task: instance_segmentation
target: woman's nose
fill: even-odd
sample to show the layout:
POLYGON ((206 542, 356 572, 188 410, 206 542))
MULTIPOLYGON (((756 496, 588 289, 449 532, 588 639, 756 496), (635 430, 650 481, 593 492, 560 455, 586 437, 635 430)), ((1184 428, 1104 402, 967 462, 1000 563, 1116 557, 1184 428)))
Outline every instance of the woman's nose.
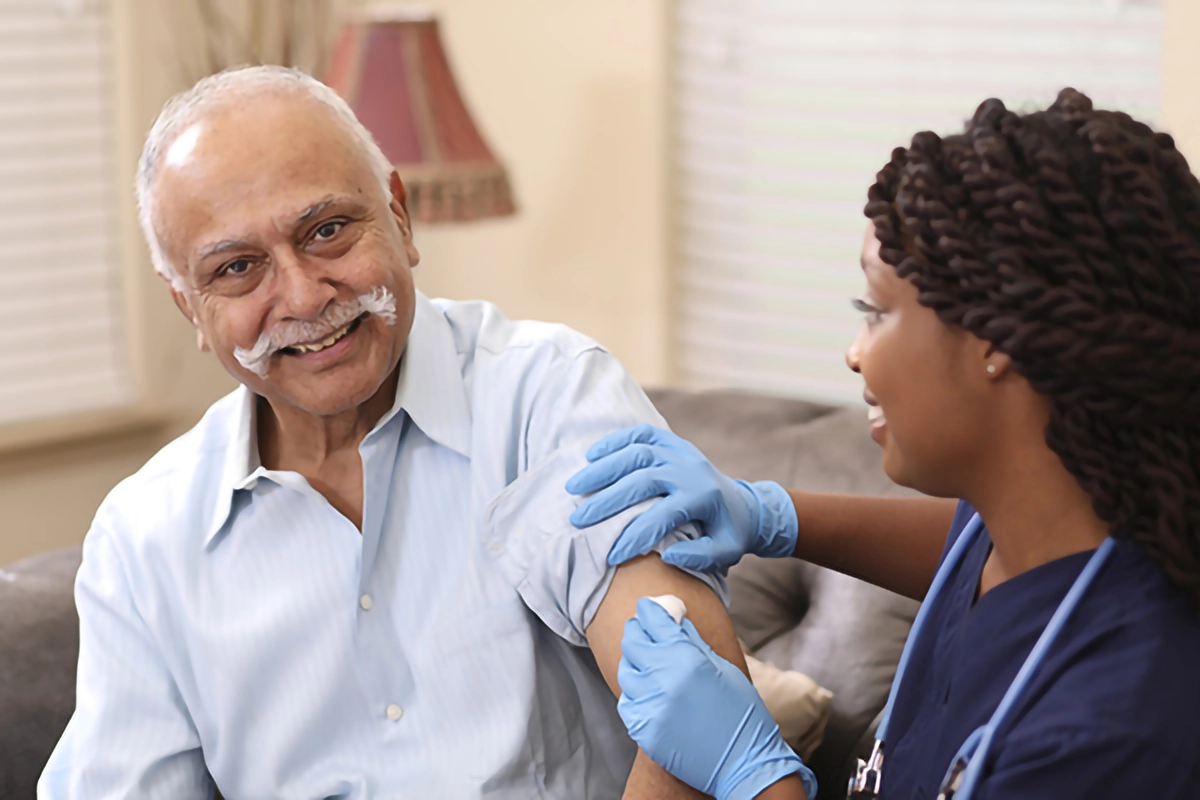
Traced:
POLYGON ((860 373, 860 348, 857 340, 847 348, 845 355, 845 361, 848 368, 853 372, 860 373))

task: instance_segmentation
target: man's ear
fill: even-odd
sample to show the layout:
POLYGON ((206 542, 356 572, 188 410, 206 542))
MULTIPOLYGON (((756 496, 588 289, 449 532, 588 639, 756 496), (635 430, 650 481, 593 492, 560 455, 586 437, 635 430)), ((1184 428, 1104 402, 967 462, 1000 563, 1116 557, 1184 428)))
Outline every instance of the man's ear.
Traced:
POLYGON ((397 172, 393 170, 389 179, 389 185, 392 197, 389 208, 399 224, 411 268, 419 264, 420 256, 414 244, 410 217, 407 207, 407 191, 397 172))
POLYGON ((209 348, 202 331, 196 320, 195 316, 185 295, 179 290, 172 285, 169 289, 173 300, 177 307, 193 326, 196 332, 197 338, 197 347, 202 352, 207 352, 209 348))

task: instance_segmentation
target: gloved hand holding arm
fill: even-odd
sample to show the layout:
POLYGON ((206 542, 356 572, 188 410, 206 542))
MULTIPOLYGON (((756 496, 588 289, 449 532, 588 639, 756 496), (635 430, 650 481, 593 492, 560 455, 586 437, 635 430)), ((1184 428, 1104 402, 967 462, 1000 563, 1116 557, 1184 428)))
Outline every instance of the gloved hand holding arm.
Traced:
POLYGON ((609 552, 609 564, 618 564, 646 551, 655 542, 687 521, 700 522, 706 538, 674 545, 663 553, 664 562, 695 570, 726 569, 748 553, 771 557, 795 556, 918 600, 924 597, 936 569, 957 504, 955 500, 925 497, 867 497, 788 491, 773 482, 748 483, 729 479, 713 466, 697 448, 669 431, 643 424, 609 434, 588 451, 589 464, 569 481, 566 489, 573 494, 597 493, 576 509, 570 520, 578 527, 590 526, 648 498, 661 497, 659 502, 628 524, 609 552))
POLYGON ((764 481, 753 484, 728 478, 717 470, 697 448, 671 432, 648 425, 640 425, 610 434, 593 445, 586 454, 590 464, 570 479, 566 490, 573 494, 598 493, 573 512, 570 522, 581 528, 602 521, 643 500, 665 495, 665 499, 630 523, 609 553, 609 563, 615 565, 646 552, 666 534, 692 520, 704 523, 705 538, 673 545, 662 554, 663 562, 691 570, 727 569, 748 553, 768 557, 788 557, 795 550, 798 528, 795 509, 788 493, 776 483, 764 481))
POLYGON ((815 777, 780 737, 778 728, 753 686, 738 668, 712 651, 686 618, 678 624, 664 608, 646 597, 637 603, 637 616, 626 623, 618 674, 622 694, 617 708, 633 739, 652 760, 689 785, 720 800, 742 800, 750 798, 813 798, 816 793, 815 777))

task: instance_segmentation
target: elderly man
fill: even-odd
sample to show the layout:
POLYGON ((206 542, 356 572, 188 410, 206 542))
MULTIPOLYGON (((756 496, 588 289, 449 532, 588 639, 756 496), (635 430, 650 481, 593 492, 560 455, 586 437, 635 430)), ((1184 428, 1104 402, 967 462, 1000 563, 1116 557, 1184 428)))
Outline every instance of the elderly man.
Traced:
POLYGON ((610 430, 660 417, 620 365, 596 344, 561 326, 508 321, 485 302, 432 302, 414 290, 411 271, 418 262, 401 182, 373 141, 338 96, 308 76, 277 68, 248 68, 207 78, 166 105, 145 143, 137 184, 144 231, 156 266, 198 339, 243 385, 109 494, 87 536, 75 591, 82 629, 76 711, 39 784, 40 798, 202 798, 219 791, 230 798, 386 798, 690 796, 691 791, 636 751, 615 710, 621 630, 641 595, 672 593, 684 598, 695 625, 718 652, 745 668, 714 581, 679 572, 652 555, 614 570, 605 557, 627 516, 582 534, 567 522, 575 503, 561 487, 582 462, 583 446, 610 430))

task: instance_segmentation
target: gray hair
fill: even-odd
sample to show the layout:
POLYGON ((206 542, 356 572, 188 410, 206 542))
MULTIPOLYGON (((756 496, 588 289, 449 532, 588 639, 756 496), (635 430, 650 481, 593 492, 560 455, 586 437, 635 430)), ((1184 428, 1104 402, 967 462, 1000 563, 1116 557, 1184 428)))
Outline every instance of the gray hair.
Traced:
POLYGON ((298 94, 320 103, 332 112, 335 120, 344 127, 368 158, 386 196, 390 193, 389 180, 393 167, 369 131, 363 126, 343 99, 332 89, 311 76, 296 69, 268 65, 232 68, 200 80, 191 88, 171 98, 158 115, 146 139, 138 165, 136 180, 136 192, 139 218, 155 270, 179 290, 184 288, 178 272, 165 256, 154 225, 154 184, 163 153, 183 131, 210 110, 235 97, 242 99, 251 94, 298 94))

